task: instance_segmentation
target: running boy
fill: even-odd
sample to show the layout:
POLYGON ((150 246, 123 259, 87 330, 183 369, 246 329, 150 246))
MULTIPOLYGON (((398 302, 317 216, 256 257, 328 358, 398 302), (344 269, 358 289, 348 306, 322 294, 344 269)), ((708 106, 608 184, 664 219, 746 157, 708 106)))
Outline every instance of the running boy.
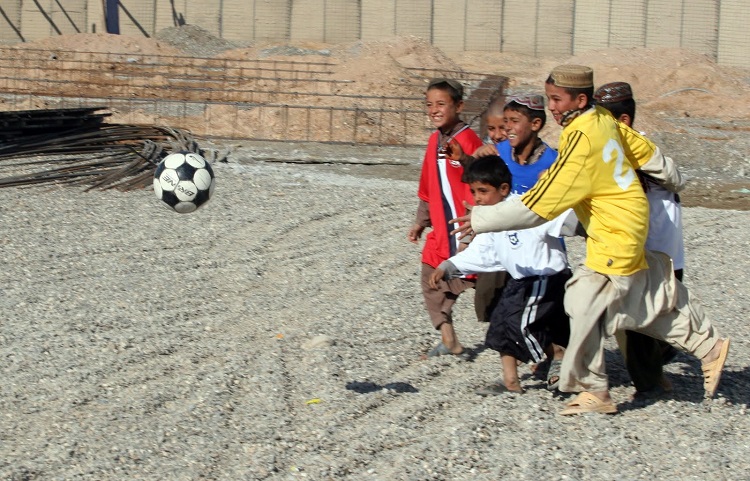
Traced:
MULTIPOLYGON (((541 95, 528 93, 518 93, 507 98, 503 103, 493 102, 488 109, 487 114, 488 135, 496 144, 480 146, 471 156, 463 152, 460 146, 455 145, 450 149, 451 158, 461 161, 465 168, 477 158, 499 155, 509 169, 512 177, 511 194, 522 194, 535 184, 540 174, 551 166, 557 157, 557 151, 550 147, 539 138, 539 134, 546 122, 544 99, 541 95), (492 125, 503 125, 505 136, 489 130, 492 125)), ((488 296, 497 292, 497 288, 502 287, 501 279, 506 279, 498 273, 489 274, 485 273, 478 276, 475 291, 475 306, 478 313, 483 309, 492 308, 497 300, 488 296)), ((548 386, 557 386, 555 379, 559 379, 559 363, 549 356, 544 365, 548 366, 547 373, 548 386)), ((537 366, 532 366, 532 371, 536 372, 537 366)))
MULTIPOLYGON (((682 229, 682 217, 678 194, 665 188, 649 175, 638 172, 649 204, 649 219, 648 234, 645 245, 646 249, 665 253, 672 258, 675 277, 682 282, 684 262, 684 247, 682 229)), ((618 343, 624 355, 627 368, 636 390, 636 395, 651 397, 671 390, 671 385, 664 375, 662 367, 666 360, 674 357, 678 353, 675 349, 662 341, 658 341, 646 335, 631 331, 625 331, 621 335, 617 335, 618 343)), ((636 110, 636 105, 630 84, 623 82, 612 82, 599 87, 594 94, 596 104, 608 110, 616 119, 629 127, 633 127, 636 110)))
POLYGON ((648 216, 648 204, 635 172, 637 168, 651 175, 667 188, 674 189, 683 184, 679 174, 654 144, 632 129, 619 123, 604 109, 593 106, 593 72, 588 66, 562 65, 552 70, 544 85, 550 110, 562 128, 558 159, 531 189, 518 200, 514 199, 491 206, 475 206, 467 216, 454 220, 465 223, 459 231, 476 233, 528 228, 553 219, 572 206, 588 235, 586 258, 566 286, 565 309, 571 319, 571 335, 562 366, 560 390, 568 392, 581 391, 560 414, 567 415, 589 412, 614 413, 617 409, 610 396, 604 356, 604 338, 620 330, 634 330, 668 342, 700 358, 704 377, 704 390, 707 397, 715 396, 728 353, 729 339, 721 339, 699 304, 692 299, 687 288, 674 277, 671 259, 665 254, 645 250, 648 216))
MULTIPOLYGON (((518 362, 541 362, 545 354, 560 362, 569 337, 569 321, 563 306, 564 287, 571 274, 560 235, 573 235, 578 221, 570 210, 553 220, 531 229, 493 233, 478 234, 466 249, 440 264, 430 277, 430 287, 437 288, 441 280, 454 278, 465 274, 507 271, 509 278, 497 297, 497 302, 491 314, 485 345, 500 352, 503 371, 503 382, 493 384, 476 392, 483 395, 523 392, 517 372, 518 362)), ((470 164, 463 178, 470 186, 476 205, 493 205, 503 201, 510 194, 511 172, 498 156, 485 156, 470 164)))
POLYGON ((463 106, 463 86, 453 79, 438 78, 429 82, 426 94, 426 112, 436 131, 430 136, 424 158, 418 190, 419 203, 415 222, 407 234, 408 241, 418 243, 426 227, 433 227, 426 237, 422 253, 421 285, 427 311, 434 328, 441 332, 441 342, 429 352, 428 356, 452 354, 466 358, 470 355, 457 338, 453 325, 452 308, 460 294, 474 284, 473 280, 461 278, 442 283, 437 290, 429 287, 429 280, 434 270, 440 263, 456 253, 459 246, 458 236, 451 232, 459 226, 448 221, 465 214, 465 203, 471 202, 471 193, 468 185, 462 182, 463 168, 460 163, 447 158, 445 153, 448 143, 453 140, 465 150, 473 151, 482 144, 481 140, 460 117, 463 106))

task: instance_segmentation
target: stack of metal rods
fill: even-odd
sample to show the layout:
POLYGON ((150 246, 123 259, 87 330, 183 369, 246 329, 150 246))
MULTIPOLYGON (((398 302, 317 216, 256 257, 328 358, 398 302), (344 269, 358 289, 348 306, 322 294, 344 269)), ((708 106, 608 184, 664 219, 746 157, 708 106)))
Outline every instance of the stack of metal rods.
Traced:
POLYGON ((183 150, 197 151, 197 144, 187 131, 165 127, 137 125, 107 124, 102 121, 107 114, 96 113, 97 108, 85 109, 57 109, 0 113, 0 170, 22 170, 22 173, 0 178, 0 187, 23 186, 48 183, 83 185, 87 189, 116 189, 124 191, 144 188, 151 183, 153 170, 170 149, 178 145, 183 150))

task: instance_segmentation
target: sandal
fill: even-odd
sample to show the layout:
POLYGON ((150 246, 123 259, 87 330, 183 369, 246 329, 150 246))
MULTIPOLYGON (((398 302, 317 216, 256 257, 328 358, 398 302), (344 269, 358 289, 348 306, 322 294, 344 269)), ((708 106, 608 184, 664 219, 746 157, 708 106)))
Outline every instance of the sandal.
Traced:
POLYGON ((593 413, 614 414, 618 412, 617 408, 612 401, 603 401, 589 392, 581 392, 575 399, 567 404, 565 409, 561 410, 559 414, 564 415, 570 415, 588 413, 593 413))
POLYGON ((559 385, 560 379, 562 360, 551 360, 547 374, 547 382, 546 386, 547 390, 552 391, 557 390, 559 385))
POLYGON ((429 351, 426 355, 427 358, 429 358, 447 355, 452 355, 457 357, 462 360, 466 361, 470 361, 472 358, 472 351, 465 347, 460 353, 452 353, 441 341, 439 344, 429 351))
POLYGON ((704 376, 704 387, 706 398, 713 398, 718 388, 723 368, 727 358, 730 342, 728 338, 723 340, 719 355, 715 361, 702 364, 701 368, 704 376))

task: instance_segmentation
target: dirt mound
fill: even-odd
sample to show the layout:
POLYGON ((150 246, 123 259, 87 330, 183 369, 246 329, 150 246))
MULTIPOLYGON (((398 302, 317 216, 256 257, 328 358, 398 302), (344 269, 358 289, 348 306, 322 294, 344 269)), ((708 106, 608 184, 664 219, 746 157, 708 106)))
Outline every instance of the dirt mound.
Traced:
POLYGON ((163 29, 156 33, 154 37, 156 40, 161 41, 179 50, 184 54, 189 56, 210 58, 228 50, 238 48, 237 44, 228 41, 215 36, 208 31, 196 25, 183 25, 163 29))
MULTIPOLYGON (((479 52, 463 52, 452 57, 466 70, 482 70, 511 78, 510 89, 543 92, 543 83, 551 69, 560 64, 571 63, 587 65, 593 67, 597 86, 612 81, 625 81, 631 83, 638 104, 637 127, 649 131, 679 131, 672 119, 691 117, 703 117, 728 121, 738 120, 743 121, 750 120, 750 85, 747 81, 750 71, 719 66, 708 56, 684 49, 668 48, 611 48, 589 51, 567 58, 537 58, 515 54, 479 52)), ((548 132, 556 131, 555 126, 549 126, 548 132)))
POLYGON ((735 69, 724 69, 705 55, 682 49, 608 49, 588 52, 571 58, 570 63, 582 63, 594 67, 597 85, 618 80, 630 82, 642 111, 657 117, 711 117, 727 120, 750 118, 748 107, 750 100, 750 85, 742 80, 735 69))

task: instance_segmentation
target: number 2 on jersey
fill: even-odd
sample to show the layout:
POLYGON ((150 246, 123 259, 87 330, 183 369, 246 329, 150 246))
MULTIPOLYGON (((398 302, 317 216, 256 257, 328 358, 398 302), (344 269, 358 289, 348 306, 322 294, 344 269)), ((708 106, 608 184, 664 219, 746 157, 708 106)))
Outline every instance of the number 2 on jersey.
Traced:
POLYGON ((603 159, 605 163, 609 163, 615 156, 615 165, 613 175, 615 181, 622 190, 626 190, 635 177, 635 172, 629 164, 625 165, 625 156, 621 146, 615 139, 610 139, 603 149, 603 159))

